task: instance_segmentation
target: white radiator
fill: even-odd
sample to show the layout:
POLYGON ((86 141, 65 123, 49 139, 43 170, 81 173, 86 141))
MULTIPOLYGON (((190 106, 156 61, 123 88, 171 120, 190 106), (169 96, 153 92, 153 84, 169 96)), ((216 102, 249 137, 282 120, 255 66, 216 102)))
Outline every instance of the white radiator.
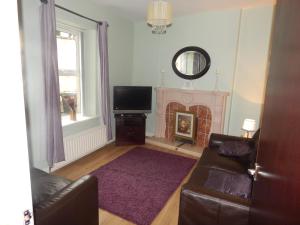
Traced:
POLYGON ((58 163, 55 164, 54 168, 52 168, 52 171, 56 170, 78 159, 91 153, 107 144, 106 129, 107 128, 103 126, 101 127, 96 127, 71 136, 64 137, 64 141, 65 161, 58 163))

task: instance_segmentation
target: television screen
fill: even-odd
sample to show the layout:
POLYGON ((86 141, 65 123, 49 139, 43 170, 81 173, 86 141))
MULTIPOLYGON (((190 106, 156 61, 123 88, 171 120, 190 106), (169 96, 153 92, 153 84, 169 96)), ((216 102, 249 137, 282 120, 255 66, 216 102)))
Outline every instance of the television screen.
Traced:
POLYGON ((148 86, 114 86, 113 91, 113 107, 114 113, 150 113, 151 111, 152 93, 152 87, 148 86))

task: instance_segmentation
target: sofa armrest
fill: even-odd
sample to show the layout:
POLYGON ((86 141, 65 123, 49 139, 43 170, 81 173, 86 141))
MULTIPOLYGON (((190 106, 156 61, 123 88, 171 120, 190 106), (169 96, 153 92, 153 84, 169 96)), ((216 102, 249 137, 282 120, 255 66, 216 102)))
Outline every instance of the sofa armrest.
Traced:
POLYGON ((234 136, 227 135, 221 134, 212 133, 210 136, 209 145, 210 148, 218 147, 223 143, 226 141, 244 141, 249 143, 249 144, 253 142, 253 140, 251 139, 242 137, 234 136))
POLYGON ((97 178, 87 175, 68 185, 60 191, 55 194, 45 201, 37 205, 34 210, 35 224, 40 225, 57 225, 61 224, 84 225, 99 225, 98 195, 98 191, 97 178))
POLYGON ((211 189, 202 186, 198 186, 191 184, 184 184, 182 188, 182 193, 189 196, 202 198, 208 200, 220 203, 227 205, 227 204, 238 208, 242 208, 248 210, 250 206, 252 200, 236 196, 211 189))
POLYGON ((184 185, 181 191, 180 200, 179 221, 179 225, 203 225, 220 224, 220 220, 224 224, 244 225, 248 225, 248 218, 250 206, 250 200, 245 199, 227 194, 215 191, 199 186, 184 185))

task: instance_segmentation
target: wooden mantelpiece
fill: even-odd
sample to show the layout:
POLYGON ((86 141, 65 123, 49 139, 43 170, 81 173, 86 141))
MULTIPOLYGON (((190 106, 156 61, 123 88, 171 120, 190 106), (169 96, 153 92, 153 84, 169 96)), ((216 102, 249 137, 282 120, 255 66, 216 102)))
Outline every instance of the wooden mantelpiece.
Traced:
POLYGON ((226 100, 228 95, 229 97, 229 92, 215 91, 191 90, 180 89, 174 88, 156 88, 156 112, 155 133, 155 137, 160 138, 165 138, 166 122, 166 109, 168 104, 172 102, 176 102, 181 104, 185 106, 187 111, 191 106, 198 105, 202 105, 207 107, 210 109, 212 116, 212 122, 210 132, 219 133, 223 133, 224 121, 225 117, 226 105, 226 100))

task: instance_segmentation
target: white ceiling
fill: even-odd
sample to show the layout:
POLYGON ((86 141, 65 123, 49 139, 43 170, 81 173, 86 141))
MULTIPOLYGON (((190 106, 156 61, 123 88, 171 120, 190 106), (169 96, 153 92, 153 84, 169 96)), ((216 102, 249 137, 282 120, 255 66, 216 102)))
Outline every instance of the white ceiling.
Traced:
MULTIPOLYGON (((174 17, 197 13, 198 12, 206 10, 212 10, 234 8, 244 8, 251 7, 259 5, 273 4, 276 0, 169 0, 173 6, 173 15, 174 17)), ((121 15, 125 16, 134 21, 144 20, 146 15, 148 3, 152 0, 91 0, 101 5, 109 6, 118 9, 121 15)))

